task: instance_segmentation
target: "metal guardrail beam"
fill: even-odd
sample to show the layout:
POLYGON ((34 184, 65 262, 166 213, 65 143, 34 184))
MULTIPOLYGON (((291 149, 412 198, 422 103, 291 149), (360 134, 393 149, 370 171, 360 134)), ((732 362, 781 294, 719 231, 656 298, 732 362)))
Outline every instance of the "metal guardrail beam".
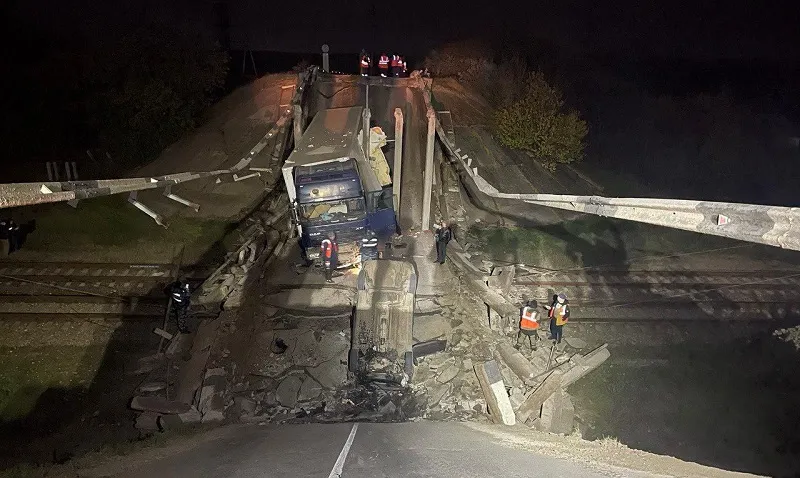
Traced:
MULTIPOLYGON (((478 168, 472 166, 470 159, 452 144, 437 118, 436 128, 437 134, 446 151, 463 172, 462 178, 471 182, 479 192, 493 198, 517 200, 525 203, 606 217, 633 221, 734 239, 800 251, 800 208, 737 203, 673 199, 641 198, 610 198, 597 196, 509 193, 502 193, 478 174, 478 168)), ((429 94, 429 87, 423 83, 422 88, 429 94)), ((424 94, 426 101, 430 106, 428 94, 424 94)))
MULTIPOLYGON (((155 177, 126 178, 102 180, 0 184, 0 209, 13 207, 60 202, 69 202, 76 205, 79 200, 124 193, 131 193, 146 190, 168 188, 181 183, 215 177, 219 180, 229 174, 230 180, 235 181, 257 176, 257 173, 241 176, 236 174, 248 168, 254 157, 262 151, 270 141, 281 132, 291 120, 292 105, 301 104, 302 97, 317 74, 317 68, 313 67, 299 75, 298 82, 290 107, 281 112, 279 119, 252 149, 230 169, 201 172, 184 172, 155 177)), ((197 205, 175 196, 179 202, 193 208, 197 205)))

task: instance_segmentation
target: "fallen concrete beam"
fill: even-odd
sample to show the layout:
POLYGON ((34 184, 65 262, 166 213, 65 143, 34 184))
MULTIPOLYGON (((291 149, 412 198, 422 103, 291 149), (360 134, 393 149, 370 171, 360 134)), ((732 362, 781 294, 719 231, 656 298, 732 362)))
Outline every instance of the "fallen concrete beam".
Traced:
POLYGON ((537 375, 537 371, 528 359, 508 343, 502 342, 497 349, 502 360, 511 370, 516 375, 528 386, 533 386, 533 378, 537 375))
POLYGON ((131 401, 130 408, 141 411, 150 412, 154 412, 162 414, 179 414, 187 412, 191 409, 190 405, 179 401, 171 400, 161 397, 153 397, 135 396, 131 401))
POLYGON ((569 434, 573 431, 574 421, 574 406, 569 395, 560 388, 555 393, 551 394, 544 403, 541 410, 540 419, 535 422, 535 427, 539 430, 564 435, 569 434))
POLYGON ((516 411, 516 416, 519 421, 523 423, 527 422, 532 416, 538 417, 542 405, 550 396, 561 388, 563 374, 559 371, 553 371, 534 391, 530 393, 516 411))
POLYGON ((608 344, 604 344, 584 356, 573 358, 576 363, 576 365, 564 373, 562 380, 562 386, 564 389, 593 370, 598 367, 610 357, 610 353, 607 348, 608 344))
POLYGON ((474 365, 474 370, 482 389, 493 422, 509 425, 515 425, 516 421, 515 415, 500 372, 499 366, 495 360, 490 361, 474 365))

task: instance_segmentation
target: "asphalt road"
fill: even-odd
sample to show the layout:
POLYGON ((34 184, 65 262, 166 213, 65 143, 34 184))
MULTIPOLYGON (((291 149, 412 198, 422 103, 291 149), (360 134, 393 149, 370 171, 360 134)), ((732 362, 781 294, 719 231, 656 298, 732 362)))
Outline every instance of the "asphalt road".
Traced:
MULTIPOLYGON (((530 451, 512 448, 496 441, 487 435, 455 422, 416 422, 399 424, 359 423, 354 432, 354 424, 265 425, 233 426, 219 437, 155 460, 119 476, 127 477, 166 476, 178 478, 225 477, 259 478, 264 477, 477 477, 572 477, 576 478, 605 477, 609 474, 592 470, 575 462, 539 455, 530 451)), ((614 476, 650 476, 642 473, 615 471, 614 476)))
MULTIPOLYGON (((404 86, 407 80, 387 78, 383 79, 371 77, 369 89, 369 102, 372 124, 381 127, 389 139, 394 139, 395 109, 400 107, 404 117, 404 141, 401 192, 400 228, 405 231, 412 229, 418 230, 421 224, 422 196, 426 134, 426 111, 422 91, 404 86)), ((365 82, 356 76, 343 76, 321 75, 315 83, 316 93, 312 99, 310 111, 312 115, 322 109, 365 105, 367 101, 367 90, 365 82)), ((393 152, 394 144, 390 143, 383 149, 389 163, 393 163, 393 152)))

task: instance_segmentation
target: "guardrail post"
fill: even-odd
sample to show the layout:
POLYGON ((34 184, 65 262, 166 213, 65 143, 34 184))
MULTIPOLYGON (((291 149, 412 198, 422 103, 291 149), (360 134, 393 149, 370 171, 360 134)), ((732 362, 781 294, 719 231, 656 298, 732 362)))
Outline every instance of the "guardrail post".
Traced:
POLYGON ((392 183, 393 181, 393 188, 394 206, 397 219, 399 220, 399 216, 401 196, 402 161, 403 139, 404 120, 402 111, 399 107, 394 110, 395 124, 394 161, 392 183))
POLYGON ((433 164, 436 117, 435 112, 430 108, 427 113, 428 123, 426 157, 424 176, 424 184, 421 229, 425 231, 430 230, 431 201, 433 181, 433 164))

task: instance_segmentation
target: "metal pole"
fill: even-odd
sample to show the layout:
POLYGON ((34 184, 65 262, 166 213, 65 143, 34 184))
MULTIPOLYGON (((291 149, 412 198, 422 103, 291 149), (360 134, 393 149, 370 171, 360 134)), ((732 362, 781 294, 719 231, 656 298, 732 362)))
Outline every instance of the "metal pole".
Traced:
POLYGON ((330 71, 329 62, 329 47, 327 44, 323 44, 322 47, 322 64, 323 62, 322 68, 323 72, 327 72, 326 73, 330 71))
POLYGON ((433 166, 434 144, 436 129, 436 117, 433 110, 429 109, 427 113, 428 125, 426 155, 426 159, 424 175, 424 179, 423 202, 421 228, 425 231, 430 230, 431 201, 433 180, 433 166))
POLYGON ((370 121, 371 115, 369 107, 369 83, 366 86, 366 105, 363 111, 363 144, 365 157, 368 161, 370 157, 369 150, 370 152, 370 121))
POLYGON ((394 206, 397 218, 399 222, 399 216, 401 196, 401 179, 403 139, 403 132, 404 120, 401 108, 396 108, 394 112, 395 120, 394 162, 393 173, 393 188, 394 206))

